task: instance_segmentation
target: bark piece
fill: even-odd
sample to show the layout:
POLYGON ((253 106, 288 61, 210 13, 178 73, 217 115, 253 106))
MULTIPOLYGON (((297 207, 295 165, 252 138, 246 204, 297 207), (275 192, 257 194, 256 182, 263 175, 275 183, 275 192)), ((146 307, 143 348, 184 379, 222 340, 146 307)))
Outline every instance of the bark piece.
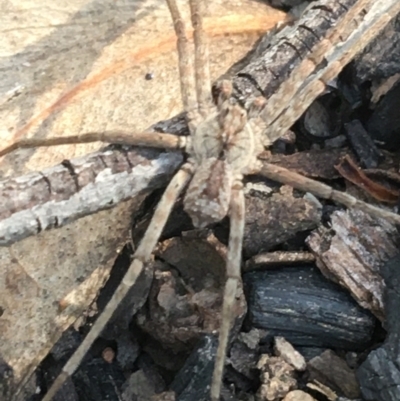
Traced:
MULTIPOLYGON (((330 8, 320 7, 310 8, 294 26, 283 29, 281 35, 274 38, 270 46, 270 51, 252 62, 242 70, 240 75, 234 80, 234 83, 240 93, 247 98, 249 93, 256 94, 253 88, 257 87, 261 89, 262 93, 266 98, 270 99, 272 95, 276 93, 277 89, 282 83, 289 84, 288 79, 289 74, 294 70, 300 70, 300 65, 303 58, 308 56, 318 45, 319 39, 326 36, 329 31, 334 25, 334 21, 338 21, 345 13, 345 9, 341 7, 336 3, 329 3, 330 8)), ((346 0, 346 7, 350 8, 355 2, 355 0, 346 0)), ((295 84, 301 84, 297 80, 295 84)))
POLYGON ((326 350, 326 347, 322 347, 304 346, 296 346, 296 348, 301 354, 305 359, 307 361, 308 361, 315 357, 319 355, 326 350))
POLYGON ((308 382, 306 386, 309 389, 314 393, 317 398, 320 397, 325 398, 330 401, 347 401, 349 400, 345 397, 338 397, 337 395, 332 389, 317 381, 313 382, 308 382))
POLYGON ((120 203, 139 196, 144 192, 158 187, 166 183, 183 159, 182 154, 172 152, 162 153, 158 151, 146 149, 140 150, 115 150, 109 149, 102 153, 98 153, 68 161, 38 173, 32 173, 26 176, 0 182, 0 245, 5 246, 43 231, 62 226, 84 216, 111 208, 120 203))
POLYGON ((122 398, 123 401, 129 401, 133 400, 138 401, 149 401, 155 394, 155 389, 153 384, 142 370, 138 370, 130 375, 129 379, 126 382, 123 387, 122 398))
POLYGON ((307 240, 308 245, 317 258, 317 265, 326 276, 347 288, 354 298, 362 307, 370 310, 377 318, 384 320, 383 302, 382 298, 383 294, 384 283, 379 271, 382 264, 396 254, 400 237, 395 227, 382 219, 376 219, 358 210, 349 210, 347 211, 337 211, 331 215, 331 229, 321 227, 310 235, 307 240))
POLYGON ((303 4, 303 0, 272 0, 271 3, 274 7, 292 7, 299 6, 302 2, 303 4))
POLYGON ((283 359, 296 369, 298 371, 304 371, 306 368, 306 362, 303 356, 296 350, 294 348, 285 338, 281 337, 275 337, 274 354, 279 357, 283 359))
POLYGON ((346 362, 332 351, 331 350, 327 350, 320 355, 310 360, 307 365, 310 375, 309 380, 311 381, 316 380, 324 384, 340 394, 352 399, 359 398, 360 396, 360 390, 358 380, 357 382, 355 371, 349 368, 346 362))
POLYGON ((259 356, 259 344, 262 334, 260 330, 256 329, 252 329, 249 333, 241 332, 236 340, 234 341, 230 350, 229 359, 230 365, 238 372, 245 376, 249 379, 254 380, 257 373, 256 369, 259 356))
POLYGON ((148 381, 151 382, 153 388, 156 393, 161 393, 167 389, 166 383, 160 371, 159 367, 155 364, 153 359, 145 353, 141 353, 137 361, 136 365, 146 376, 148 381))
POLYGON ((362 349, 369 344, 376 321, 372 315, 358 306, 348 293, 337 285, 324 278, 320 272, 315 267, 297 267, 293 268, 281 268, 271 271, 245 273, 243 277, 248 304, 248 325, 267 331, 266 340, 275 336, 282 336, 295 346, 310 346, 357 350, 362 349))
POLYGON ((279 357, 271 356, 265 354, 261 356, 257 366, 261 370, 260 377, 262 383, 257 393, 257 398, 262 401, 277 401, 282 399, 288 392, 297 388, 297 381, 295 377, 295 368, 279 357))
POLYGON ((321 211, 317 203, 302 197, 295 197, 292 188, 287 186, 282 186, 280 191, 267 198, 256 196, 246 196, 246 222, 245 226, 243 250, 246 258, 253 256, 263 251, 266 251, 287 240, 294 237, 297 233, 312 229, 320 222, 321 216, 321 211))

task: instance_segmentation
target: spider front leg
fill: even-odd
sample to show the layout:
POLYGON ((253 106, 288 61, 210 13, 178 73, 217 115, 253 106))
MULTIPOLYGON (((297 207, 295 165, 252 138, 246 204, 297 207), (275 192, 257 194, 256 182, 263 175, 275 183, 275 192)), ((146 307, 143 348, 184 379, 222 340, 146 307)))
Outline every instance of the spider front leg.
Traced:
POLYGON ((241 279, 241 264, 245 217, 245 201, 242 181, 235 183, 231 191, 231 198, 229 215, 230 217, 230 229, 227 259, 227 278, 224 291, 223 305, 219 335, 219 341, 211 386, 211 401, 219 401, 222 383, 223 372, 229 336, 232 324, 233 309, 236 299, 236 294, 239 283, 241 279))
POLYGON ((206 34, 203 27, 204 1, 191 0, 189 1, 190 7, 192 24, 194 31, 193 35, 195 51, 194 55, 195 63, 195 70, 196 92, 199 113, 204 117, 207 117, 213 106, 211 91, 211 83, 209 67, 208 42, 206 34))
POLYGON ((51 401, 63 384, 67 378, 73 374, 79 366, 86 353, 109 321, 120 303, 122 301, 136 281, 142 271, 145 264, 149 262, 154 248, 160 236, 175 203, 178 197, 192 176, 193 171, 193 167, 190 163, 186 163, 175 175, 166 189, 155 211, 154 215, 146 232, 141 242, 134 255, 134 259, 119 286, 83 341, 75 352, 68 361, 44 397, 42 401, 51 401))
POLYGON ((133 132, 129 133, 120 131, 107 131, 102 133, 96 132, 90 132, 66 137, 44 138, 25 138, 18 141, 5 148, 0 151, 0 157, 12 152, 17 149, 28 148, 47 147, 60 145, 99 142, 138 146, 143 146, 167 149, 184 149, 187 145, 187 141, 186 137, 181 137, 173 134, 152 132, 133 132))
POLYGON ((196 95, 193 68, 193 62, 191 58, 191 54, 189 48, 189 42, 187 36, 185 23, 180 13, 175 0, 166 0, 171 16, 177 40, 178 62, 179 76, 180 80, 181 98, 183 103, 184 109, 187 113, 188 126, 191 134, 193 136, 199 120, 197 99, 196 95))

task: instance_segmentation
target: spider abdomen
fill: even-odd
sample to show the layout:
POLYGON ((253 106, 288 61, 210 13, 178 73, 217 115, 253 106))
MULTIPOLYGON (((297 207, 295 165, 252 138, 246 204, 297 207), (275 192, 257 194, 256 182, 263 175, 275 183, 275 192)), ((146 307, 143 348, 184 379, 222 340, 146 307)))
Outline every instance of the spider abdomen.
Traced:
POLYGON ((184 201, 184 208, 191 218, 195 227, 199 228, 203 228, 212 223, 220 221, 227 215, 229 208, 232 184, 233 184, 233 171, 229 164, 224 160, 213 158, 208 158, 199 166, 198 166, 188 188, 184 201))

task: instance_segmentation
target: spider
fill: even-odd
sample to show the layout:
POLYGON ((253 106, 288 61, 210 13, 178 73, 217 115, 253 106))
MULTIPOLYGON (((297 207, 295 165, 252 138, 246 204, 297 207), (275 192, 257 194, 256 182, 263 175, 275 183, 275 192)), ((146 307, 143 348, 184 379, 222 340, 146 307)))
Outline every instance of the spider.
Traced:
MULTIPOLYGON (((242 276, 240 270, 244 224, 244 210, 243 175, 260 171, 262 165, 256 158, 264 149, 254 122, 265 103, 265 98, 255 98, 244 107, 240 106, 231 96, 233 87, 229 81, 222 81, 219 85, 219 94, 215 105, 212 99, 208 60, 208 49, 202 21, 202 0, 189 0, 191 19, 194 31, 194 67, 191 59, 185 25, 175 0, 167 0, 177 38, 181 94, 190 133, 190 137, 179 137, 169 134, 135 134, 127 141, 125 135, 117 138, 111 134, 99 139, 112 142, 132 143, 151 146, 183 149, 188 155, 188 159, 171 180, 158 205, 148 228, 134 255, 132 264, 112 298, 93 326, 90 332, 70 359, 43 399, 45 401, 51 400, 67 377, 71 376, 79 365, 89 347, 99 335, 124 297, 135 282, 145 264, 149 262, 154 248, 162 232, 164 226, 177 199, 185 187, 189 185, 184 200, 184 208, 191 218, 195 227, 202 228, 220 221, 226 216, 230 217, 229 249, 227 256, 227 277, 225 287, 218 347, 211 388, 211 400, 215 401, 219 399, 225 358, 237 288, 242 276)), ((79 142, 85 142, 99 140, 97 134, 88 134, 79 138, 79 142)), ((65 139, 70 142, 77 142, 78 137, 65 139)), ((46 141, 40 145, 50 146, 52 142, 46 141)), ((57 138, 53 144, 61 144, 57 138)), ((39 145, 35 140, 32 146, 39 145)))
POLYGON ((152 253, 175 203, 182 192, 188 186, 184 200, 184 208, 191 218, 195 227, 202 228, 219 221, 228 215, 230 219, 230 229, 224 294, 218 347, 211 386, 211 401, 219 401, 224 365, 237 291, 241 278, 241 260, 245 213, 244 208, 243 176, 257 173, 325 198, 330 198, 351 207, 356 206, 373 213, 396 219, 393 214, 359 201, 348 195, 333 190, 329 187, 279 167, 261 163, 259 157, 264 149, 263 143, 269 143, 261 134, 259 123, 259 115, 264 108, 266 102, 264 98, 253 98, 242 107, 232 97, 232 84, 228 81, 221 81, 218 86, 219 94, 215 105, 212 99, 206 38, 202 23, 202 12, 203 0, 189 0, 191 20, 194 31, 194 67, 190 56, 189 45, 184 22, 177 7, 176 0, 167 0, 177 38, 181 93, 190 134, 187 138, 165 133, 143 133, 117 134, 112 132, 100 134, 90 133, 77 136, 39 140, 31 139, 18 142, 0 152, 1 156, 17 148, 55 145, 99 141, 182 150, 189 156, 167 187, 158 205, 148 228, 134 255, 134 259, 120 285, 84 340, 67 363, 43 399, 50 401, 67 378, 74 373, 88 350, 104 328, 120 303, 134 284, 146 264, 150 262, 152 253))

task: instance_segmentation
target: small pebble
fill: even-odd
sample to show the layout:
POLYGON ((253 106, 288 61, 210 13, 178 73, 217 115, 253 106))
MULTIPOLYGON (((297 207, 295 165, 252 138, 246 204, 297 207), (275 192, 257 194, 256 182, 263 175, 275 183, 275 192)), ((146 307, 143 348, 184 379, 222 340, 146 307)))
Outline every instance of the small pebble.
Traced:
POLYGON ((299 371, 304 371, 307 365, 305 360, 303 356, 296 350, 294 348, 284 337, 275 337, 275 343, 274 350, 276 355, 279 356, 292 366, 299 371))
POLYGON ((102 352, 102 357, 106 362, 111 363, 112 363, 115 357, 115 353, 113 349, 109 347, 106 347, 102 352))
POLYGON ((295 390, 288 393, 283 400, 284 401, 317 401, 311 395, 300 390, 295 390))

